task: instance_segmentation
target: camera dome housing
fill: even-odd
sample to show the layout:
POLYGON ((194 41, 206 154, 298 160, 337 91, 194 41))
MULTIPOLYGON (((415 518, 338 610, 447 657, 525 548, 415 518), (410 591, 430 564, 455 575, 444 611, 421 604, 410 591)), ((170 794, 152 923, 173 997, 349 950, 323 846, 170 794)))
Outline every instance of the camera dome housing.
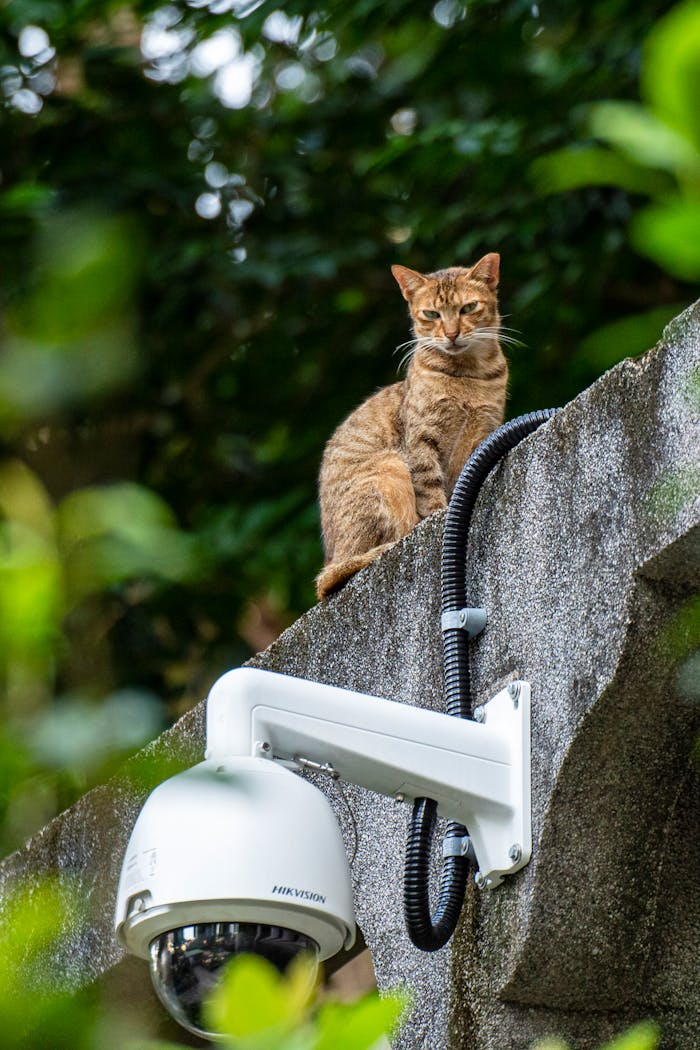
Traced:
POLYGON ((207 1026, 202 1004, 218 979, 221 967, 236 955, 247 952, 255 953, 273 964, 280 972, 284 972, 291 961, 301 952, 317 957, 318 946, 309 938, 292 930, 266 924, 244 923, 206 923, 184 927, 161 934, 152 941, 150 947, 150 971, 155 991, 166 1009, 176 1021, 194 1034, 211 1039, 217 1036, 207 1026))
MULTIPOLYGON (((206 761, 160 784, 147 799, 131 834, 118 889, 115 921, 117 940, 130 952, 145 959, 151 958, 151 945, 166 933, 216 924, 269 927, 302 935, 322 960, 353 944, 355 932, 350 877, 341 834, 333 811, 323 794, 307 781, 266 758, 233 758, 206 761)), ((270 938, 247 939, 263 952, 271 951, 270 938)), ((239 930, 228 954, 245 941, 239 930)))

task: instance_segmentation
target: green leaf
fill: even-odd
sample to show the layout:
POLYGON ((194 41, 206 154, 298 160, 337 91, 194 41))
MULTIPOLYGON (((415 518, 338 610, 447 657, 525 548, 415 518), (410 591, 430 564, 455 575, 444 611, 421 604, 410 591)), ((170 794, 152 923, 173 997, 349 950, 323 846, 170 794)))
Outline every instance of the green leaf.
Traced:
POLYGON ((201 568, 201 552, 196 538, 176 528, 172 511, 162 499, 146 488, 132 483, 120 483, 107 486, 86 488, 68 496, 58 508, 56 518, 70 594, 74 601, 92 592, 137 576, 156 577, 174 581, 194 578, 201 568))
POLYGON ((16 521, 0 522, 0 662, 17 660, 30 662, 48 657, 58 634, 60 618, 64 609, 64 598, 61 568, 54 545, 38 532, 16 521))
POLYGON ((291 963, 285 975, 281 975, 269 962, 255 955, 243 955, 233 960, 205 1006, 205 1018, 213 1030, 233 1037, 234 1045, 264 1046, 273 1038, 278 1040, 304 1021, 314 991, 316 968, 315 963, 301 955, 291 963))
POLYGON ((63 501, 58 510, 58 522, 63 543, 81 543, 91 538, 112 532, 130 540, 137 545, 143 543, 151 529, 170 528, 174 523, 172 512, 160 497, 144 487, 131 483, 118 483, 107 486, 86 488, 73 493, 63 501))
POLYGON ((52 189, 44 185, 33 182, 23 182, 0 194, 0 213, 11 214, 20 214, 24 213, 31 214, 40 212, 50 204, 55 195, 52 189))
POLYGON ((48 541, 54 538, 53 508, 47 490, 36 475, 18 458, 0 463, 0 514, 4 518, 23 524, 40 534, 48 541))
POLYGON ((658 340, 665 325, 675 317, 683 308, 685 304, 676 303, 624 318, 597 329, 586 337, 579 346, 578 355, 597 371, 602 371, 611 367, 626 357, 635 356, 651 348, 658 340))
POLYGON ((660 1036, 658 1026, 652 1022, 646 1021, 635 1026, 603 1046, 599 1050, 655 1050, 658 1045, 660 1036))
POLYGON ((655 26, 646 41, 642 70, 642 93, 659 117, 700 147, 700 0, 688 0, 676 7, 655 26))
POLYGON ((397 1023, 408 1005, 409 998, 400 992, 381 998, 377 992, 373 992, 357 1002, 350 1004, 332 1002, 324 1004, 319 1011, 318 1020, 318 1037, 313 1050, 370 1050, 383 1035, 388 1035, 397 1023))
POLYGON ((693 281, 700 278, 700 201, 675 198, 648 206, 634 218, 631 227, 631 239, 635 247, 670 273, 684 280, 693 281))
POLYGON ((700 153, 690 140, 663 122, 642 106, 633 102, 601 102, 592 107, 589 118, 589 126, 593 135, 615 146, 630 160, 635 163, 676 173, 692 172, 700 176, 700 153))
POLYGON ((552 194, 593 185, 606 185, 618 187, 634 193, 653 195, 670 183, 657 172, 651 172, 640 167, 631 161, 610 150, 592 146, 584 148, 566 148, 546 155, 534 161, 529 170, 530 179, 542 194, 552 194))

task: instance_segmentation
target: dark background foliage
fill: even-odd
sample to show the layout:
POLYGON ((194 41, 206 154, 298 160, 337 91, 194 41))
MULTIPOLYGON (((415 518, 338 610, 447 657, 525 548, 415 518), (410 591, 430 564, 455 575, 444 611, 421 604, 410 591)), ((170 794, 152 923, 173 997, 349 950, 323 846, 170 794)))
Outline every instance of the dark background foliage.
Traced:
MULTIPOLYGON (((589 334, 630 313, 661 307, 658 322, 693 296, 686 287, 628 249, 625 230, 639 199, 620 189, 591 187, 547 197, 529 175, 538 157, 586 136, 585 109, 593 100, 637 98, 642 44, 649 27, 671 6, 658 0, 602 0, 538 5, 520 0, 441 0, 433 7, 405 0, 285 3, 233 0, 116 3, 16 0, 0 8, 0 268, 0 327, 5 365, 0 365, 0 435, 5 460, 49 510, 61 596, 45 615, 50 639, 39 654, 16 653, 3 664, 11 712, 23 703, 16 667, 35 705, 70 695, 93 701, 130 686, 166 698, 170 717, 198 700, 221 669, 239 663, 313 602, 312 580, 321 563, 315 481, 323 444, 342 417, 377 387, 396 380, 396 346, 408 337, 405 307, 388 269, 396 261, 425 271, 502 253, 502 309, 525 345, 511 354, 510 415, 567 401, 623 355, 647 349, 660 330, 598 344, 589 334), (203 42, 223 31, 230 51, 228 73, 207 57, 203 42), (116 502, 76 511, 73 499, 87 488, 116 502), (39 51, 26 27, 40 27, 48 36, 39 51), (136 529, 145 513, 150 531, 136 529)), ((10 488, 2 508, 8 528, 24 504, 10 488)))

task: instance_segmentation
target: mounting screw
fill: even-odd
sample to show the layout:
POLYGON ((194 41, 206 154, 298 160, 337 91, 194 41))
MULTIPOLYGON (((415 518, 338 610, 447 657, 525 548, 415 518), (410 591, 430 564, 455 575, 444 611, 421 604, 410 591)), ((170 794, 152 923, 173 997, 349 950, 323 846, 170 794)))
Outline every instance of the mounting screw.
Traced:
POLYGON ((402 803, 405 801, 405 797, 404 793, 401 792, 397 792, 394 796, 394 801, 397 803, 402 803))
POLYGON ((486 714, 483 706, 478 706, 474 709, 473 716, 473 720, 479 723, 483 723, 485 720, 486 714))
POLYGON ((517 707, 519 698, 520 690, 520 682, 510 682, 507 687, 507 691, 513 702, 515 707, 517 707))
POLYGON ((132 902, 130 910, 130 914, 136 914, 140 913, 144 911, 146 907, 145 901, 141 897, 137 897, 132 902))
POLYGON ((522 856, 522 850, 519 844, 515 843, 509 848, 508 855, 510 860, 514 863, 518 862, 522 856))
POLYGON ((486 889, 488 885, 488 881, 484 875, 478 870, 474 877, 474 881, 475 885, 478 890, 482 891, 486 889))
POLYGON ((256 751, 260 754, 267 756, 269 756, 271 749, 271 745, 269 741, 257 741, 255 747, 256 751))

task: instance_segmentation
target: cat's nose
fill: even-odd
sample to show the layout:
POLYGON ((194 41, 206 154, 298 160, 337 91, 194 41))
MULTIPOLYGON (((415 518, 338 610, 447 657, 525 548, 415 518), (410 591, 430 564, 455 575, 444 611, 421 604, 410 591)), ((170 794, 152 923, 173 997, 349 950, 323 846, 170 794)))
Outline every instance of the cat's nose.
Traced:
POLYGON ((458 335, 458 331, 451 332, 446 330, 446 338, 452 342, 456 342, 458 335))

